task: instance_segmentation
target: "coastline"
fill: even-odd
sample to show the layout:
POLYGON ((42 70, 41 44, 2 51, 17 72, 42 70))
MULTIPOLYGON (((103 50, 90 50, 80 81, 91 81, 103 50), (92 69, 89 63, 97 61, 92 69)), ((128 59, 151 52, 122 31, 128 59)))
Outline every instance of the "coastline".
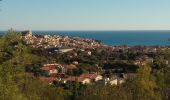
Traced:
MULTIPOLYGON (((168 40, 170 37, 170 31, 166 30, 161 31, 161 30, 148 31, 142 30, 144 31, 137 31, 133 30, 135 31, 33 31, 33 34, 36 35, 56 35, 72 37, 77 37, 91 39, 98 40, 107 45, 112 46, 121 46, 125 45, 130 46, 140 46, 138 45, 145 46, 169 46, 169 44, 170 44, 168 40)), ((4 33, 6 31, 0 31, 0 34, 4 33)))

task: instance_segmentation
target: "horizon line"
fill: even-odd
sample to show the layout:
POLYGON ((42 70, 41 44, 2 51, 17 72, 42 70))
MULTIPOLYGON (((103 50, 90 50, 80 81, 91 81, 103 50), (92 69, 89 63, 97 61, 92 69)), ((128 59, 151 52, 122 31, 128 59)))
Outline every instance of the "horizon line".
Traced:
MULTIPOLYGON (((20 30, 22 29, 16 30, 14 28, 14 31, 25 31, 29 30, 34 31, 170 31, 170 29, 129 29, 125 30, 127 29, 117 30, 36 30, 26 29, 20 30)), ((7 30, 0 30, 2 33, 2 31, 6 31, 11 30, 9 29, 7 30)))

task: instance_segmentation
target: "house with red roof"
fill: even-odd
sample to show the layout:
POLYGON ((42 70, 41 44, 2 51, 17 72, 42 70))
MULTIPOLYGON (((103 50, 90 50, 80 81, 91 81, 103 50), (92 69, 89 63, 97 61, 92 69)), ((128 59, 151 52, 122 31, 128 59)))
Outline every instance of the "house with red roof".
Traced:
POLYGON ((87 78, 91 80, 92 81, 96 82, 103 79, 104 78, 100 75, 93 73, 92 74, 86 73, 82 73, 84 74, 80 75, 80 78, 87 78))
POLYGON ((47 66, 44 66, 39 69, 42 71, 43 75, 48 76, 50 76, 52 74, 57 74, 58 73, 57 66, 55 65, 51 65, 47 66))

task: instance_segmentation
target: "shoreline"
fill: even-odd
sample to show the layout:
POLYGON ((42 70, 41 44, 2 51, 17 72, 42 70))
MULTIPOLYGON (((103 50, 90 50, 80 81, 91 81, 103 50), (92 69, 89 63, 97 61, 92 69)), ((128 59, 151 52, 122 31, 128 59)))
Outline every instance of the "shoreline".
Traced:
MULTIPOLYGON (((94 32, 86 31, 80 31, 82 32, 76 31, 77 32, 71 31, 46 31, 32 31, 33 35, 48 35, 52 36, 56 35, 63 36, 67 36, 71 38, 80 37, 78 38, 87 39, 91 39, 99 41, 103 44, 107 45, 108 46, 124 46, 124 45, 132 47, 133 46, 169 46, 169 44, 170 44, 168 40, 170 36, 170 31, 164 31, 160 33, 159 31, 151 32, 151 33, 147 31, 147 35, 146 33, 142 33, 145 31, 136 31, 140 33, 135 33, 135 31, 132 32, 132 33, 128 31, 106 31, 106 33, 101 31, 94 32), (141 40, 140 38, 141 36, 141 40), (97 35, 99 36, 96 36, 97 35), (131 36, 128 36, 129 35, 131 36)), ((2 31, 0 31, 0 35, 2 35, 2 31)))

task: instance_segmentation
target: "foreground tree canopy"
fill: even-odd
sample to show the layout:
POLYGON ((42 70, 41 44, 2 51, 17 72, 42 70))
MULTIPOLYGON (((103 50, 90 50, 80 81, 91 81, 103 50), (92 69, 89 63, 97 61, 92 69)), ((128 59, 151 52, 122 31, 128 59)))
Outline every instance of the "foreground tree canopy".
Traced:
POLYGON ((0 100, 56 100, 54 99, 60 100, 64 100, 65 97, 67 93, 62 89, 54 87, 48 86, 44 84, 39 80, 31 77, 26 74, 25 71, 25 67, 26 65, 31 63, 34 61, 38 60, 38 58, 34 55, 31 54, 30 51, 29 47, 23 44, 21 34, 17 33, 12 30, 11 29, 8 33, 0 38, 0 100))

